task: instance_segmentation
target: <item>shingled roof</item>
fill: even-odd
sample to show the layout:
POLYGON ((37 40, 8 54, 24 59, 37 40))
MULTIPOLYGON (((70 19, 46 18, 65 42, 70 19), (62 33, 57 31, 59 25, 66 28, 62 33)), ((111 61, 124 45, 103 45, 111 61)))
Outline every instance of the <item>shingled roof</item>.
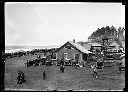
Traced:
POLYGON ((86 53, 92 53, 86 49, 78 43, 76 41, 75 43, 71 41, 68 42, 71 44, 81 51, 81 52, 86 53))
POLYGON ((67 44, 69 43, 70 44, 77 50, 81 52, 82 53, 88 53, 86 54, 91 53, 91 52, 86 49, 78 43, 76 42, 69 41, 62 46, 55 51, 57 52, 61 49, 67 44))

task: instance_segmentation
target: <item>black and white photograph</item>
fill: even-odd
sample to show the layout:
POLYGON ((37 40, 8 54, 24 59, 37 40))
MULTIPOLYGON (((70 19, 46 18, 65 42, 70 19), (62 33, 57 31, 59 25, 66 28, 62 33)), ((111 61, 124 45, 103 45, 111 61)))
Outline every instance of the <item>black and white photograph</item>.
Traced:
POLYGON ((106 2, 43 2, 5 2, 4 6, 5 40, 5 51, 4 56, 5 60, 4 77, 4 84, 5 90, 18 91, 123 91, 125 88, 125 7, 122 3, 106 2))

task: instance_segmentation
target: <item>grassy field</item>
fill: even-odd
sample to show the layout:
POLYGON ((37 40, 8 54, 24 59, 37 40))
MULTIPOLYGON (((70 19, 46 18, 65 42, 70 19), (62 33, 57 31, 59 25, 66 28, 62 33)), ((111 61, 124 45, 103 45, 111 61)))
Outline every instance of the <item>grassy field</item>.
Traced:
POLYGON ((75 90, 113 90, 122 90, 125 86, 125 73, 124 71, 120 71, 118 70, 118 66, 108 67, 98 70, 98 78, 96 78, 91 74, 93 74, 93 70, 87 67, 66 66, 65 67, 65 73, 61 73, 60 70, 59 66, 54 65, 50 66, 37 66, 33 67, 33 66, 27 68, 24 64, 27 60, 31 60, 36 58, 36 56, 24 56, 22 57, 17 57, 9 59, 6 60, 5 65, 5 89, 22 89, 45 90, 66 90, 70 89, 75 90), (27 82, 22 84, 17 84, 17 78, 18 74, 17 74, 19 70, 23 71, 26 77, 25 78, 27 82), (45 69, 47 78, 46 80, 43 80, 43 72, 45 69))

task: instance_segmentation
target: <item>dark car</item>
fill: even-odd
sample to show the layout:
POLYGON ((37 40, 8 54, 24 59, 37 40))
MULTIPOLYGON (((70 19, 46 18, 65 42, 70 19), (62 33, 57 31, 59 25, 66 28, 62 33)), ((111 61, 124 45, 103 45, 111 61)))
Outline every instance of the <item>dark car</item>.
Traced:
POLYGON ((46 61, 45 64, 45 65, 49 65, 48 66, 53 64, 52 61, 48 60, 50 61, 46 61))
POLYGON ((65 65, 65 61, 63 59, 61 60, 57 60, 56 66, 57 64, 57 66, 64 65, 65 65))
POLYGON ((42 65, 46 65, 45 64, 47 60, 46 58, 41 58, 40 61, 42 65))
POLYGON ((103 69, 103 62, 97 62, 97 69, 103 69))
POLYGON ((27 63, 24 63, 28 66, 26 67, 31 66, 32 66, 36 63, 33 61, 27 61, 27 63))

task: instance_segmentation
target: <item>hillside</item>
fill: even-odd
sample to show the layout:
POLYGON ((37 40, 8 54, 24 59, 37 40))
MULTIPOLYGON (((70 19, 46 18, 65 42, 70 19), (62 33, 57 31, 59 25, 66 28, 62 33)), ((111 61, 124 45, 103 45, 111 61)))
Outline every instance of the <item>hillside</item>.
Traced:
POLYGON ((102 36, 107 35, 105 36, 109 37, 113 38, 113 41, 115 41, 121 45, 121 42, 124 41, 125 37, 124 32, 125 34, 125 29, 120 27, 117 29, 116 28, 112 26, 112 27, 107 26, 105 27, 99 28, 94 32, 91 34, 92 35, 88 37, 88 39, 95 38, 99 38, 92 41, 96 42, 100 42, 101 44, 101 40, 102 36))
POLYGON ((106 26, 108 27, 103 27, 100 29, 98 28, 95 32, 94 31, 90 37, 100 37, 102 35, 112 36, 116 36, 117 34, 116 35, 117 31, 116 28, 112 26, 113 27, 106 26))

